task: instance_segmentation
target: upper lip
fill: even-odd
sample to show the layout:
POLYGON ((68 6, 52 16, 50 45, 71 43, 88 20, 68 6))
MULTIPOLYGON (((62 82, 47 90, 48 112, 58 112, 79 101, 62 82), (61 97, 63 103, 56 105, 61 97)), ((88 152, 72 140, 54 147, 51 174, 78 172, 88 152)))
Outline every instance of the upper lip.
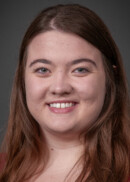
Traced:
POLYGON ((57 100, 53 101, 47 102, 47 104, 60 103, 79 103, 77 101, 73 100, 57 100))

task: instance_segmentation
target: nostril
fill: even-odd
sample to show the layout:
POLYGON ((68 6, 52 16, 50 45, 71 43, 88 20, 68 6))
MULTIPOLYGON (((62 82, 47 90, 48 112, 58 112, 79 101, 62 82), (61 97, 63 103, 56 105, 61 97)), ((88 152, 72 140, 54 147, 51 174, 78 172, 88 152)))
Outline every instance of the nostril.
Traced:
POLYGON ((63 91, 57 90, 59 91, 53 91, 52 94, 55 95, 62 95, 60 96, 64 95, 68 95, 72 92, 67 91, 63 91))

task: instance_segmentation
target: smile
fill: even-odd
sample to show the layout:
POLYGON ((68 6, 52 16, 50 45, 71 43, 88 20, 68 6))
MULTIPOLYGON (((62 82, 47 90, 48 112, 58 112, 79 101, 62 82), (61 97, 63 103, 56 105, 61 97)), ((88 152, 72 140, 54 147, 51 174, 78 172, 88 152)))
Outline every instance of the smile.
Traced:
POLYGON ((49 104, 50 107, 57 108, 67 108, 71 107, 75 105, 74 103, 52 103, 54 104, 49 104))
POLYGON ((71 112, 76 108, 78 103, 73 101, 54 101, 49 103, 48 102, 49 109, 51 112, 59 114, 57 113, 62 114, 63 114, 71 112))

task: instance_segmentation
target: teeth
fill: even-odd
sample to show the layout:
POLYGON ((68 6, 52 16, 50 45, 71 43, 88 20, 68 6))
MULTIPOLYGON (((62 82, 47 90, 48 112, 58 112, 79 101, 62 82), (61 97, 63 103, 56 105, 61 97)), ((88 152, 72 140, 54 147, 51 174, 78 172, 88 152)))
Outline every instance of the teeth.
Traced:
POLYGON ((73 103, 55 103, 48 105, 51 107, 60 108, 64 108, 71 107, 75 104, 73 103))
POLYGON ((62 103, 60 104, 60 108, 65 108, 66 106, 66 104, 62 103))

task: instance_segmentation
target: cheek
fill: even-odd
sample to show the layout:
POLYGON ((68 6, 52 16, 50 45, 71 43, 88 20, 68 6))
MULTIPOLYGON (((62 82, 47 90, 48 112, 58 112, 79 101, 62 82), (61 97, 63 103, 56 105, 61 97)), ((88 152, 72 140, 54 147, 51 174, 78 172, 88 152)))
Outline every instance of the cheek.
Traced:
POLYGON ((99 76, 99 78, 94 77, 94 78, 83 80, 82 81, 81 83, 80 81, 80 88, 78 85, 77 88, 78 92, 80 96, 80 98, 82 98, 84 100, 89 100, 89 99, 91 100, 100 99, 98 100, 102 99, 100 100, 104 99, 106 90, 105 85, 105 78, 101 78, 101 80, 99 76))
POLYGON ((45 95, 46 89, 45 90, 45 85, 42 84, 44 83, 38 82, 40 81, 34 78, 26 78, 25 81, 26 96, 27 102, 28 104, 28 102, 31 103, 39 102, 41 98, 45 95))

